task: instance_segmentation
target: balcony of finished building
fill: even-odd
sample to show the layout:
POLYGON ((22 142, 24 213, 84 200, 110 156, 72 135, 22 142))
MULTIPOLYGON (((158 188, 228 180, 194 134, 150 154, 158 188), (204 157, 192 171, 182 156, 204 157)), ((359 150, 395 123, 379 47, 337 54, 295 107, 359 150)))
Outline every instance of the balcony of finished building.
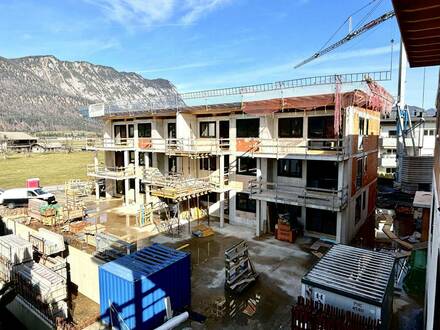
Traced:
POLYGON ((343 184, 345 175, 344 170, 344 162, 339 162, 324 160, 306 160, 282 158, 280 159, 266 159, 267 163, 261 167, 261 175, 250 181, 249 186, 250 198, 274 203, 308 207, 338 212, 342 210, 347 206, 348 200, 348 184, 343 184))

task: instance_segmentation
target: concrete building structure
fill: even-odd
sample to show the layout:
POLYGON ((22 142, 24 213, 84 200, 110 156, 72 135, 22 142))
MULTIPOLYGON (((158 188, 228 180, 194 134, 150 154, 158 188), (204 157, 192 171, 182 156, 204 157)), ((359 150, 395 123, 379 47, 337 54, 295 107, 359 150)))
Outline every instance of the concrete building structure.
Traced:
MULTIPOLYGON (((390 178, 392 178, 396 172, 397 162, 396 158, 397 150, 396 112, 394 108, 390 115, 382 116, 380 123, 379 152, 379 165, 378 170, 379 176, 390 178)), ((428 116, 424 111, 414 111, 411 113, 412 125, 415 127, 414 132, 415 144, 418 151, 418 155, 423 156, 431 156, 434 154, 435 140, 436 118, 432 116, 428 116)), ((407 145, 412 147, 413 143, 409 137, 406 140, 407 145)))
MULTIPOLYGON (((286 89, 282 98, 270 96, 266 93, 256 93, 251 101, 214 103, 198 105, 181 104, 177 107, 144 105, 130 108, 118 105, 98 104, 90 107, 90 116, 103 118, 105 124, 104 139, 89 141, 88 149, 105 151, 105 164, 98 164, 98 158, 89 166, 88 174, 97 179, 105 179, 107 195, 124 197, 125 203, 131 203, 151 205, 151 196, 160 196, 163 201, 171 202, 164 193, 164 182, 194 182, 193 186, 205 183, 205 188, 195 191, 187 189, 181 209, 186 210, 200 203, 209 204, 209 214, 219 217, 221 227, 226 222, 254 227, 256 236, 274 231, 279 217, 284 214, 294 226, 301 227, 306 235, 328 239, 338 242, 349 242, 366 219, 374 214, 376 197, 379 125, 381 109, 371 103, 372 91, 346 90, 336 96, 332 85, 333 93, 288 97, 286 89), (340 97, 341 110, 335 110, 335 100, 340 97), (340 124, 335 126, 335 111, 340 124)), ((195 95, 197 99, 206 91, 183 96, 188 99, 195 95)), ((171 198, 178 202, 180 198, 171 198)))
MULTIPOLYGON (((436 66, 440 65, 440 58, 438 45, 438 38, 440 31, 440 6, 437 0, 426 0, 422 2, 406 1, 393 0, 393 4, 410 66, 413 67, 419 67, 436 66)), ((440 328, 440 144, 439 131, 440 117, 439 113, 440 107, 440 88, 438 87, 436 107, 437 109, 437 119, 435 136, 434 164, 433 169, 432 191, 433 195, 431 207, 431 213, 429 229, 426 284, 425 299, 425 329, 431 330, 440 328)))

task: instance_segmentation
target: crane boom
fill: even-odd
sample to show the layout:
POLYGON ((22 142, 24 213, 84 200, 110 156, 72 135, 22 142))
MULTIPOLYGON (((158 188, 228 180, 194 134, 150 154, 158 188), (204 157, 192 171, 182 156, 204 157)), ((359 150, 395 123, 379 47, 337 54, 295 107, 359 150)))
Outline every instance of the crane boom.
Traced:
POLYGON ((306 64, 323 55, 328 53, 349 41, 357 37, 365 32, 382 23, 395 16, 394 11, 390 11, 375 19, 367 23, 358 29, 351 32, 342 39, 333 44, 326 48, 314 54, 310 57, 298 64, 294 67, 295 69, 300 67, 306 64))

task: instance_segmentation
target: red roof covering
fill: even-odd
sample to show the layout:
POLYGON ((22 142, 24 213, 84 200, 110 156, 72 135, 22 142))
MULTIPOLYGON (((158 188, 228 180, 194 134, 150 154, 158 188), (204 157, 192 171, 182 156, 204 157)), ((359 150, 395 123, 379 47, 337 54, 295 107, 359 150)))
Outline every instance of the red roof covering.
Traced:
POLYGON ((440 65, 440 0, 392 0, 393 4, 408 58, 411 67, 415 67, 440 65))

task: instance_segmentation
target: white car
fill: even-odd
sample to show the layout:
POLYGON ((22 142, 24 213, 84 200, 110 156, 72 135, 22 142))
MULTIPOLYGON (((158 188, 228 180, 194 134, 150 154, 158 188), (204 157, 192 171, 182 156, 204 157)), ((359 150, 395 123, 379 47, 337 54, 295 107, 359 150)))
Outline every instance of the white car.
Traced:
POLYGON ((52 193, 49 193, 40 188, 14 188, 16 189, 11 189, 0 192, 0 204, 5 205, 9 208, 14 208, 17 206, 27 206, 29 199, 34 199, 34 198, 47 201, 48 203, 52 204, 56 202, 55 197, 52 193))

